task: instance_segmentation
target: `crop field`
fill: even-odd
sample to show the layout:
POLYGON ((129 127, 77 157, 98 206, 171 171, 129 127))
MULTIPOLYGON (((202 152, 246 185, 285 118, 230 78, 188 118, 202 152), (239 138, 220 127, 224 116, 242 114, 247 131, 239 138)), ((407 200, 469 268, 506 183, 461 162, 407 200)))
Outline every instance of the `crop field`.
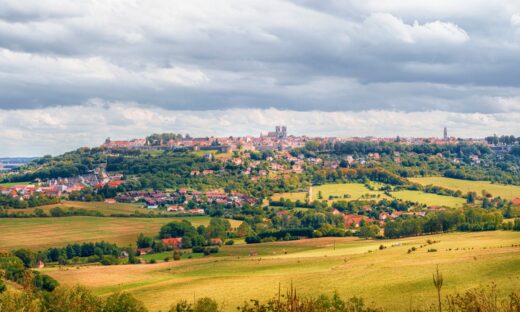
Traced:
POLYGON ((472 191, 480 195, 484 189, 495 197, 499 196, 502 198, 509 199, 520 198, 520 186, 496 184, 486 181, 475 181, 463 180, 441 177, 428 177, 424 178, 409 178, 410 181, 424 185, 434 185, 443 187, 454 190, 459 190, 463 193, 471 192, 472 191))
POLYGON ((419 191, 398 191, 396 192, 391 192, 392 196, 398 199, 406 201, 416 202, 420 204, 424 204, 430 206, 434 205, 439 206, 443 206, 455 208, 461 206, 467 201, 463 198, 454 197, 450 196, 444 196, 436 194, 426 193, 419 191))
MULTIPOLYGON (((69 243, 84 242, 88 241, 92 242, 104 240, 124 247, 130 243, 135 244, 136 237, 141 232, 148 235, 157 235, 161 226, 170 222, 180 221, 184 219, 189 220, 195 226, 209 224, 210 217, 204 216, 198 217, 174 218, 123 218, 101 217, 70 217, 48 218, 0 218, 0 251, 7 251, 16 248, 28 248, 36 250, 45 248, 62 246, 69 243)), ((241 222, 233 221, 232 226, 238 226, 241 222)))
POLYGON ((236 311, 236 306, 251 298, 266 299, 276 296, 279 284, 284 290, 292 284, 301 295, 332 294, 335 290, 343 297, 362 296, 367 303, 372 303, 389 311, 405 311, 411 305, 422 307, 436 302, 435 290, 432 284, 432 274, 438 264, 444 278, 443 295, 495 282, 500 290, 499 297, 504 298, 508 292, 520 286, 520 232, 496 231, 495 232, 459 233, 415 237, 396 240, 363 240, 352 238, 327 238, 249 245, 224 246, 217 256, 153 264, 106 266, 90 266, 78 268, 47 268, 43 270, 65 285, 81 284, 93 289, 97 294, 106 295, 119 290, 128 291, 142 301, 152 310, 166 310, 174 303, 182 299, 192 300, 199 297, 210 296, 225 304, 225 311, 236 311), (431 245, 427 244, 427 240, 437 241, 431 245), (408 253, 411 247, 416 247, 416 251, 408 253), (379 250, 380 244, 387 248, 379 250))
POLYGON ((50 209, 55 207, 59 207, 64 210, 68 210, 69 208, 84 209, 88 210, 97 211, 101 213, 106 216, 109 216, 113 214, 131 214, 137 211, 144 213, 155 213, 155 211, 144 208, 142 203, 118 203, 110 204, 103 202, 92 202, 70 201, 62 201, 61 203, 31 208, 19 209, 8 209, 8 213, 19 213, 32 214, 35 209, 39 208, 49 214, 50 209))

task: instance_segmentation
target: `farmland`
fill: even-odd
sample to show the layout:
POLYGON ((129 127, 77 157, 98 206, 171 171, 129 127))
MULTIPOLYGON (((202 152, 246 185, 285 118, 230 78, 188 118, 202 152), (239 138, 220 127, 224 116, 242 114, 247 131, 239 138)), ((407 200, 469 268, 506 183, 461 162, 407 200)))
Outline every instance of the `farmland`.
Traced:
MULTIPOLYGON (((356 183, 346 183, 344 184, 328 184, 312 187, 312 196, 311 200, 319 199, 319 195, 321 192, 321 199, 331 202, 339 200, 344 200, 346 201, 364 199, 371 200, 390 199, 391 198, 382 191, 368 189, 364 184, 356 183)), ((399 191, 391 193, 392 198, 400 199, 406 201, 416 202, 420 204, 453 207, 460 207, 466 201, 462 198, 445 196, 417 191, 399 191)), ((294 201, 298 200, 305 201, 307 192, 293 192, 291 193, 278 193, 271 198, 276 201, 282 198, 294 201)), ((377 184, 375 189, 383 184, 377 184)))
POLYGON ((337 292, 343 297, 362 296, 368 302, 375 302, 389 311, 403 311, 411 304, 422 306, 435 302, 435 295, 430 276, 438 263, 446 281, 443 290, 445 294, 495 282, 502 291, 501 296, 519 285, 520 268, 519 247, 511 247, 520 243, 520 233, 498 231, 476 233, 456 233, 391 240, 360 240, 352 238, 327 238, 253 245, 225 246, 219 256, 151 264, 112 266, 108 267, 94 266, 60 270, 56 268, 47 268, 43 270, 66 285, 81 284, 91 288, 98 294, 105 295, 118 290, 128 291, 142 301, 152 310, 167 309, 173 303, 183 298, 191 300, 195 297, 210 296, 225 304, 228 311, 234 310, 235 306, 250 298, 266 299, 276 294, 280 282, 282 289, 293 283, 300 293, 306 295, 337 292), (428 239, 439 242, 430 245, 425 244, 428 239), (413 246, 418 250, 411 253, 406 252, 413 246), (247 256, 254 249, 258 256, 247 256), (379 250, 379 245, 385 245, 387 249, 379 250), (436 248, 436 253, 427 251, 436 248))
POLYGON ((473 181, 463 180, 441 177, 429 177, 425 178, 411 178, 410 181, 424 185, 434 185, 443 187, 454 190, 459 190, 463 193, 472 192, 476 192, 479 196, 483 189, 490 193, 495 197, 499 196, 505 199, 509 199, 509 200, 520 197, 520 186, 496 184, 486 181, 473 181))
POLYGON ((154 211, 143 208, 143 204, 133 203, 118 203, 110 204, 103 202, 92 202, 70 201, 62 201, 61 203, 38 207, 21 209, 8 209, 8 213, 19 213, 30 214, 34 213, 35 209, 39 208, 48 214, 49 214, 50 209, 58 207, 64 210, 67 210, 71 208, 79 209, 83 209, 91 211, 96 211, 101 213, 106 216, 109 216, 113 214, 131 214, 137 211, 147 213, 155 213, 154 211))
POLYGON ((417 191, 398 191, 396 192, 392 192, 393 197, 401 200, 406 201, 416 202, 420 204, 424 204, 428 206, 443 206, 456 208, 461 206, 467 201, 463 198, 449 196, 445 196, 417 191))
MULTIPOLYGON (((345 183, 341 184, 326 184, 312 187, 310 201, 318 199, 320 192, 322 199, 329 200, 329 196, 334 198, 330 201, 339 200, 357 200, 362 198, 373 199, 377 199, 390 198, 381 191, 374 191, 367 188, 364 184, 358 183, 345 183)), ((271 198, 274 200, 279 200, 280 198, 289 199, 293 201, 299 200, 304 202, 307 192, 293 192, 291 193, 280 193, 276 194, 271 198)))
MULTIPOLYGON (((134 243, 137 236, 141 232, 148 235, 156 235, 163 224, 186 219, 196 226, 201 224, 205 225, 209 224, 209 217, 202 216, 200 217, 172 218, 122 218, 100 217, 70 217, 48 218, 16 218, 0 219, 0 251, 7 251, 16 248, 44 249, 42 248, 62 246, 70 243, 99 241, 103 240, 123 246, 134 243)), ((231 225, 237 225, 236 221, 231 225)))

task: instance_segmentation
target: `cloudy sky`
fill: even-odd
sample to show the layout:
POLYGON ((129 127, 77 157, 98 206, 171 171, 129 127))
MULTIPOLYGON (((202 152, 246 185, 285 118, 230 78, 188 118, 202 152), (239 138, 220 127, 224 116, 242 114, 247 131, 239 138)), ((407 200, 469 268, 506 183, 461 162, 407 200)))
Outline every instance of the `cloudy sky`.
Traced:
POLYGON ((278 124, 286 124, 292 134, 348 136, 440 136, 444 125, 457 137, 483 136, 495 133, 520 135, 520 1, 516 0, 336 0, 296 0, 290 1, 254 0, 163 0, 133 1, 91 0, 0 0, 0 156, 28 156, 60 153, 77 147, 98 145, 108 136, 118 139, 141 137, 153 132, 181 132, 196 136, 257 134, 278 124))

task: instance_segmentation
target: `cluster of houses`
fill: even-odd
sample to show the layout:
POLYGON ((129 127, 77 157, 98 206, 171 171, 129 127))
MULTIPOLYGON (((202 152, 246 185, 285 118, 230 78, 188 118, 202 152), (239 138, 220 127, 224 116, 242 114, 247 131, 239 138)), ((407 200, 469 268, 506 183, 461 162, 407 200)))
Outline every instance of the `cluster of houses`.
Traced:
POLYGON ((36 194, 41 194, 50 197, 61 197, 76 191, 80 191, 88 187, 93 188, 101 188, 105 185, 109 185, 111 187, 116 187, 125 183, 122 175, 108 175, 100 168, 94 171, 94 172, 74 177, 51 179, 45 182, 41 182, 40 180, 36 180, 34 184, 21 184, 8 187, 0 187, 0 194, 7 195, 20 200, 25 200, 36 194))
POLYGON ((143 202, 146 208, 152 209, 156 209, 163 206, 169 212, 199 214, 204 214, 204 209, 191 209, 185 208, 190 201, 196 204, 206 204, 215 203, 225 205, 232 205, 240 207, 246 204, 253 205, 256 203, 256 199, 241 193, 235 192, 228 193, 216 191, 201 192, 187 189, 188 188, 181 188, 174 192, 167 193, 156 191, 149 192, 145 191, 132 191, 117 195, 114 201, 128 203, 143 202))

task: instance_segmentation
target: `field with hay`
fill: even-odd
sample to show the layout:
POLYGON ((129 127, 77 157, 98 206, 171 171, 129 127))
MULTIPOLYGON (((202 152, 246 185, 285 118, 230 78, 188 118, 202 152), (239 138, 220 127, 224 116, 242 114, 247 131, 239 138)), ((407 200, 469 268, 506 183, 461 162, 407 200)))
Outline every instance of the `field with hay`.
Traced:
POLYGON ((409 178, 410 181, 424 185, 434 185, 443 187, 454 190, 459 190, 463 193, 472 192, 476 192, 479 196, 484 189, 495 197, 501 196, 501 198, 508 199, 520 198, 520 186, 498 184, 494 184, 488 181, 475 181, 463 180, 441 177, 428 177, 424 178, 409 178))
POLYGON ((129 292, 141 300, 152 310, 166 310, 175 302, 208 296, 226 305, 225 311, 235 310, 236 306, 251 298, 266 299, 276 295, 280 284, 282 290, 293 285, 301 295, 331 294, 336 290, 341 297, 362 296, 366 302, 384 307, 386 311, 405 311, 410 305, 423 307, 436 301, 435 290, 432 284, 432 274, 438 264, 444 278, 443 294, 447 294, 494 282, 502 292, 498 295, 503 297, 510 291, 520 286, 520 232, 495 231, 474 233, 455 233, 407 238, 395 240, 362 240, 354 238, 327 238, 248 245, 224 246, 217 256, 153 264, 106 266, 69 267, 64 269, 46 267, 43 271, 66 285, 82 284, 94 290, 97 294, 106 295, 121 290, 129 292), (408 251, 415 247, 415 251, 408 251))
MULTIPOLYGON (((63 246, 69 243, 94 242, 104 240, 122 246, 126 246, 131 243, 135 245, 136 236, 140 233, 148 235, 156 235, 163 224, 171 222, 180 221, 184 219, 188 220, 195 226, 209 224, 210 218, 206 216, 178 218, 123 218, 101 217, 88 217, 79 216, 75 217, 41 218, 0 218, 0 251, 8 251, 15 248, 27 248, 37 250, 45 248, 63 246)), ((230 220, 234 227, 240 225, 239 221, 230 220)))
POLYGON ((33 214, 35 209, 39 208, 48 214, 52 208, 58 207, 64 210, 67 210, 71 208, 79 209, 83 209, 91 211, 97 211, 101 213, 106 216, 109 216, 113 214, 132 214, 137 211, 143 213, 154 213, 156 211, 144 208, 142 203, 115 203, 111 204, 103 202, 92 202, 70 201, 65 200, 58 204, 54 204, 43 206, 31 208, 19 209, 8 209, 8 213, 16 213, 33 214))

